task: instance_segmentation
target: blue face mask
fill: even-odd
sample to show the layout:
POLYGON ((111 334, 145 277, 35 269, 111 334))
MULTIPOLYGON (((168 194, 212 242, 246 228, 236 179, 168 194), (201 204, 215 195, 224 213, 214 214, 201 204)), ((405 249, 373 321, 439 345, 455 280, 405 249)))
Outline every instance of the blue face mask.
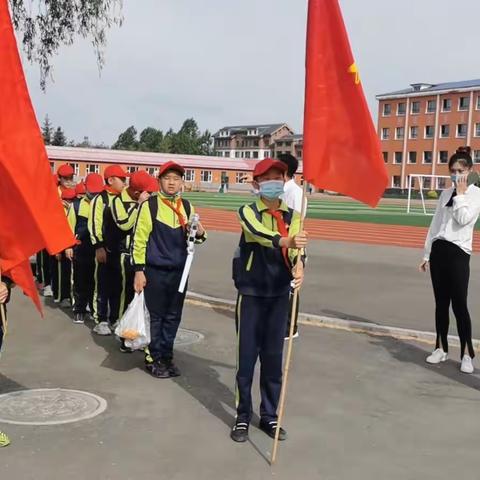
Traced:
POLYGON ((284 180, 270 180, 259 183, 260 195, 270 200, 277 199, 284 193, 284 180))

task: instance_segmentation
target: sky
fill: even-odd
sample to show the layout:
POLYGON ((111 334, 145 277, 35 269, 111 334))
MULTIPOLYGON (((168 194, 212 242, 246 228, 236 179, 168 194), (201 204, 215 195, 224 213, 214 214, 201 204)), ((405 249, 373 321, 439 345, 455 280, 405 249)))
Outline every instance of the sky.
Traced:
MULTIPOLYGON (((87 40, 80 39, 72 46, 63 48, 53 60, 54 71, 45 93, 40 90, 38 66, 24 62, 26 76, 39 122, 48 114, 54 126, 62 126, 68 138, 80 141, 86 135, 95 143, 112 144, 121 132, 133 124, 139 131, 148 126, 178 129, 186 118, 194 117, 202 130, 208 129, 213 132, 226 125, 287 122, 296 132, 301 132, 303 108, 306 0, 124 0, 124 26, 109 31, 105 66, 100 74, 93 49, 87 40)), ((478 58, 480 2, 475 0, 339 0, 370 109, 376 118, 376 94, 397 90, 417 82, 435 83, 480 78, 478 58)))

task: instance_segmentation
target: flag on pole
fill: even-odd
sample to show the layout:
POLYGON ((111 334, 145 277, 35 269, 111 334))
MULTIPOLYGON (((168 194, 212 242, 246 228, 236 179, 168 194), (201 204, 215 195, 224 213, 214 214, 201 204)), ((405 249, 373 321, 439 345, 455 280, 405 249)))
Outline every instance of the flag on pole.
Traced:
POLYGON ((344 194, 368 204, 373 207, 377 205, 387 185, 388 177, 381 152, 380 143, 364 95, 358 68, 353 57, 338 0, 309 0, 307 28, 306 63, 306 88, 305 92, 303 166, 305 179, 319 188, 344 194))
POLYGON ((25 79, 17 46, 7 0, 0 0, 0 104, 1 108, 0 121, 0 268, 2 273, 12 278, 36 304, 40 310, 40 304, 29 263, 29 257, 45 248, 52 254, 57 253, 74 244, 75 240, 69 226, 56 188, 53 182, 48 159, 43 140, 33 109, 25 79))

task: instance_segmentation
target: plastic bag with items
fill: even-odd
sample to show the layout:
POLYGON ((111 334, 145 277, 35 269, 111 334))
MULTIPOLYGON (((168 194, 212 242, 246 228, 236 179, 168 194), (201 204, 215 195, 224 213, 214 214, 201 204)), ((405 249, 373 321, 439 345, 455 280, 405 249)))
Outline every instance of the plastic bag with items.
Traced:
POLYGON ((115 330, 116 335, 124 339, 125 346, 126 346, 134 350, 139 350, 148 346, 150 342, 150 318, 149 313, 145 305, 144 293, 134 294, 136 295, 128 307, 115 330))

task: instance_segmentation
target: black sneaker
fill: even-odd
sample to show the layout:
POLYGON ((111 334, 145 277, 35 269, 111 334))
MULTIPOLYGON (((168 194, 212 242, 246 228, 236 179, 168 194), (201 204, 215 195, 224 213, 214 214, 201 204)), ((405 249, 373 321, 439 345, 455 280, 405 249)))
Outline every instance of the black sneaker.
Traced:
MULTIPOLYGON (((260 420, 259 428, 263 431, 269 436, 274 439, 275 437, 277 426, 277 420, 271 421, 260 420)), ((284 429, 280 427, 279 438, 280 442, 286 439, 287 438, 287 434, 285 430, 284 429)))
POLYGON ((125 353, 133 353, 134 350, 131 348, 126 346, 125 344, 125 340, 123 339, 121 339, 120 352, 125 353))
POLYGON ((157 361, 152 364, 151 368, 147 369, 150 373, 150 374, 156 378, 170 378, 170 375, 168 365, 160 361, 157 361))
POLYGON ((248 439, 248 432, 249 424, 245 422, 237 422, 232 428, 230 435, 231 439, 236 442, 241 443, 246 442, 248 439))
POLYGON ((179 369, 174 363, 172 360, 165 362, 168 367, 168 369, 170 377, 177 377, 181 375, 181 373, 179 369))
POLYGON ((85 314, 83 313, 76 313, 74 314, 73 323, 77 324, 81 324, 85 323, 85 314))

